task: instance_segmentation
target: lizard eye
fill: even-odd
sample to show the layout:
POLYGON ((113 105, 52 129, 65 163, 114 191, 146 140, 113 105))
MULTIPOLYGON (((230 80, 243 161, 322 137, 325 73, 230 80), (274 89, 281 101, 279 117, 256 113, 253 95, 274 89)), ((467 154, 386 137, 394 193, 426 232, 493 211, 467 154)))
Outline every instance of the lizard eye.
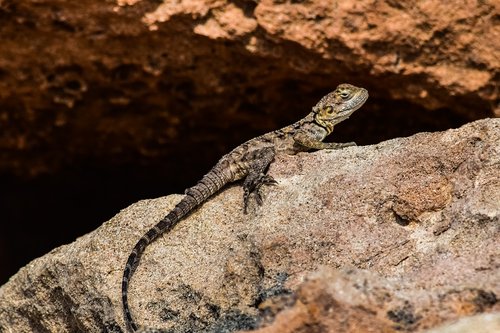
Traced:
POLYGON ((349 92, 346 91, 342 91, 340 94, 341 98, 346 99, 350 96, 349 92))

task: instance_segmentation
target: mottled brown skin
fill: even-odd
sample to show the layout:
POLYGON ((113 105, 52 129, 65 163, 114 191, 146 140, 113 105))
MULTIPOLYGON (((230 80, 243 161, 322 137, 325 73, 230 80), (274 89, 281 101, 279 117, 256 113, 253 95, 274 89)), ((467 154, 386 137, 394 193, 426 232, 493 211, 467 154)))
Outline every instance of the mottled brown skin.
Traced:
MULTIPOLYGON (((165 232, 169 231, 184 217, 228 183, 243 179, 244 196, 243 198, 245 214, 247 209, 249 199, 252 194, 258 204, 262 204, 260 190, 263 185, 277 183, 272 177, 266 174, 266 170, 276 155, 281 153, 290 154, 316 149, 337 149, 355 145, 355 142, 343 143, 326 143, 322 142, 333 130, 334 126, 346 119, 364 104, 368 97, 367 90, 348 84, 341 84, 334 91, 323 97, 306 117, 293 124, 278 130, 270 132, 250 140, 237 147, 221 158, 215 166, 194 186, 185 191, 185 196, 168 215, 147 231, 134 247, 127 261, 122 280, 122 297, 125 321, 128 328, 133 331, 137 331, 138 327, 132 317, 128 304, 127 295, 128 285, 145 247, 165 232)), ((141 329, 140 332, 162 332, 162 330, 150 329, 141 329)))

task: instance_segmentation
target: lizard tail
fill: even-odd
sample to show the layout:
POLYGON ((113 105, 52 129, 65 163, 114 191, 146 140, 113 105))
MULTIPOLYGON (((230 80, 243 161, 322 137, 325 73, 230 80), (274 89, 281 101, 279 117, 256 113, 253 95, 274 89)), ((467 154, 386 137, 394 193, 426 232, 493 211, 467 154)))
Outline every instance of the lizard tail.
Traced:
POLYGON ((171 230, 184 216, 188 215, 191 211, 209 198, 213 194, 229 182, 229 178, 218 168, 214 168, 211 172, 204 176, 198 184, 186 190, 186 196, 176 205, 172 211, 144 234, 136 244, 129 256, 123 273, 122 286, 122 300, 126 327, 134 332, 139 328, 132 316, 128 302, 128 286, 134 272, 147 245, 151 243, 163 233, 171 230))
POLYGON ((127 260, 126 266, 123 273, 122 286, 122 298, 124 314, 127 327, 133 331, 136 331, 138 327, 133 318, 128 303, 128 286, 131 278, 140 261, 140 258, 146 247, 149 244, 164 232, 171 230, 183 216, 185 216, 195 205, 195 199, 190 196, 186 196, 171 212, 153 227, 146 232, 135 245, 127 260))

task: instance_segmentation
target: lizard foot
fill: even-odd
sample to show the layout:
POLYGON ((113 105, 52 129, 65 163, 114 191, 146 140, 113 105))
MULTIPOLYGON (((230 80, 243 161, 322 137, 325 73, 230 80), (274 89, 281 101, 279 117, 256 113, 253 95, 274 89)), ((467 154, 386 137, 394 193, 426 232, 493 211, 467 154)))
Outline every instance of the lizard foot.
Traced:
POLYGON ((358 145, 354 142, 348 142, 346 143, 325 143, 324 149, 333 150, 340 149, 353 146, 357 146, 358 145))
POLYGON ((346 143, 341 143, 339 144, 339 148, 343 148, 352 146, 356 146, 358 145, 354 142, 348 142, 346 143))
POLYGON ((276 185, 277 182, 272 176, 263 174, 259 174, 253 177, 249 175, 245 180, 243 185, 244 193, 243 199, 244 205, 244 213, 247 214, 247 210, 250 196, 253 195, 255 196, 256 203, 260 206, 263 202, 262 196, 260 190, 263 185, 276 185))

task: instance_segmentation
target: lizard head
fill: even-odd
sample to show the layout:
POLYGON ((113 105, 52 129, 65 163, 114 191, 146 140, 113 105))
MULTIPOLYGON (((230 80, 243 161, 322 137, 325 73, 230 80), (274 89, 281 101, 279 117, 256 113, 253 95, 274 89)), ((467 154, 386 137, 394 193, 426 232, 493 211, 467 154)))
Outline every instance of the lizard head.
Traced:
POLYGON ((368 92, 366 89, 357 87, 346 83, 339 85, 335 90, 322 98, 313 108, 314 118, 317 123, 328 130, 330 133, 335 124, 339 123, 347 118, 364 104, 368 98, 368 92))

